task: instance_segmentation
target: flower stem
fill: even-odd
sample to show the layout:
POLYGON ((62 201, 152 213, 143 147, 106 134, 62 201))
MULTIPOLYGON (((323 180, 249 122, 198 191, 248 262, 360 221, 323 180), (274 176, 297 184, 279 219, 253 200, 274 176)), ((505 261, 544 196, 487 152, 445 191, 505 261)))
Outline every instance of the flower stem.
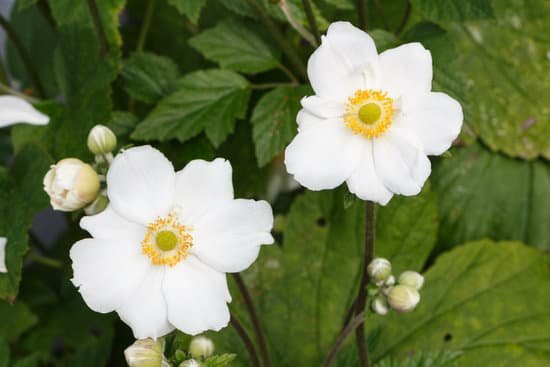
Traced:
POLYGON ((150 28, 153 12, 155 6, 156 0, 149 0, 147 7, 145 11, 144 19, 142 25, 138 38, 136 49, 138 51, 142 51, 145 45, 147 38, 148 32, 150 28))
MULTIPOLYGON (((364 256, 363 265, 361 271, 361 281, 358 294, 357 303, 356 315, 358 315, 364 311, 367 299, 367 287, 369 280, 369 276, 367 271, 367 267, 373 258, 374 252, 374 241, 375 205, 372 201, 367 201, 365 207, 365 233, 364 256)), ((359 366, 364 367, 369 367, 368 353, 365 336, 365 329, 362 322, 360 326, 356 328, 356 339, 359 358, 360 362, 359 366)))
POLYGON ((253 325, 254 331, 258 340, 259 346, 262 362, 264 367, 269 367, 271 366, 266 342, 256 310, 254 306, 252 298, 242 278, 239 273, 234 273, 233 276, 242 295, 248 312, 253 325))
POLYGON ((288 77, 291 82, 297 85, 299 83, 297 78, 296 77, 287 67, 280 63, 279 63, 277 67, 288 77))
POLYGON ((95 0, 87 0, 88 7, 90 12, 100 45, 100 51, 102 56, 106 55, 109 49, 109 45, 108 38, 102 23, 100 14, 95 0))
POLYGON ((61 268, 63 267, 63 263, 61 261, 54 259, 41 255, 38 254, 34 252, 30 252, 28 256, 28 259, 35 261, 37 263, 50 267, 57 268, 61 268))
POLYGON ((365 30, 366 28, 366 5, 365 0, 357 0, 356 5, 357 10, 359 19, 359 25, 360 29, 365 30))
POLYGON ((364 312, 361 312, 353 318, 348 322, 335 342, 329 353, 325 359, 323 363, 323 367, 329 367, 334 361, 336 357, 341 350, 344 343, 349 335, 361 325, 363 324, 364 320, 364 312))
POLYGON ((313 35, 304 28, 294 17, 292 13, 288 7, 286 0, 280 0, 278 4, 281 10, 287 19, 289 23, 302 37, 305 40, 313 47, 316 47, 317 45, 316 41, 313 35))
POLYGON ((253 343, 245 329, 242 325, 234 315, 231 315, 230 323, 239 335, 243 342, 247 350, 253 367, 260 367, 259 359, 255 348, 253 343))
POLYGON ((7 86, 2 83, 0 83, 0 94, 4 94, 2 93, 13 95, 21 98, 29 102, 30 103, 36 103, 40 102, 40 100, 19 92, 7 86))
POLYGON ((318 28, 316 23, 315 18, 310 0, 302 0, 303 6, 307 16, 308 22, 316 44, 318 46, 320 43, 320 38, 318 28))
POLYGON ((43 98, 45 95, 45 90, 42 84, 37 71, 27 50, 23 44, 21 40, 11 25, 4 17, 0 15, 0 25, 4 30, 13 43, 18 52, 21 59, 36 90, 38 95, 43 98))

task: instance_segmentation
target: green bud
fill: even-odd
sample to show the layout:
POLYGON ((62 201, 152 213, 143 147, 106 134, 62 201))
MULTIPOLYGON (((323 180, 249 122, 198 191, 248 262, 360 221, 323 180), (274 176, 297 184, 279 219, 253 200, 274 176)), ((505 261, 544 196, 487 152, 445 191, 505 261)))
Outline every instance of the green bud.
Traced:
POLYGON ((424 277, 420 274, 416 272, 412 271, 405 271, 399 276, 398 283, 402 285, 406 285, 416 289, 416 290, 420 290, 422 287, 424 283, 424 277))
POLYGON ((197 358, 201 357, 206 359, 212 355, 214 351, 214 345, 212 341, 208 338, 203 336, 199 336, 192 339, 190 343, 189 349, 189 353, 190 353, 192 357, 197 358))
POLYGON ((110 153, 116 148, 117 140, 115 134, 107 127, 103 125, 95 125, 91 130, 88 135, 87 144, 90 151, 94 154, 105 154, 110 153))
POLYGON ((368 273, 371 279, 375 283, 384 282, 391 274, 391 263, 387 259, 383 258, 375 258, 370 263, 367 268, 368 273))
POLYGON ((416 307, 420 300, 420 296, 418 292, 415 288, 409 286, 403 285, 398 285, 391 288, 388 293, 388 302, 391 308, 399 312, 407 312, 412 311, 416 307))

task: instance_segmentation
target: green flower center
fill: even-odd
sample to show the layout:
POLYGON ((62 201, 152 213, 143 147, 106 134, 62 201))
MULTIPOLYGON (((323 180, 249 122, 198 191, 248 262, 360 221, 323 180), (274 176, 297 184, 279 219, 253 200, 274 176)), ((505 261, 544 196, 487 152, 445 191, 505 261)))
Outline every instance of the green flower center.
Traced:
POLYGON ((381 115, 382 111, 380 107, 377 103, 370 102, 362 106, 359 110, 359 118, 362 122, 366 124, 371 125, 377 122, 381 115))
POLYGON ((156 236, 155 241, 156 245, 160 250, 165 251, 170 251, 174 249, 177 245, 178 241, 176 234, 175 234, 171 231, 164 230, 159 232, 156 236))

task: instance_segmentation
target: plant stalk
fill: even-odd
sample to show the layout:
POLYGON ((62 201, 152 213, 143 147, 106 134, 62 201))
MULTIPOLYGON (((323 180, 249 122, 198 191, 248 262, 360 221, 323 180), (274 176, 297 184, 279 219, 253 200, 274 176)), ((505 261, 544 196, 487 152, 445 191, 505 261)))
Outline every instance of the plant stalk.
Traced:
POLYGON ((310 0, 302 0, 303 6, 306 13, 311 32, 314 38, 315 42, 317 46, 320 44, 320 38, 318 29, 310 0))
POLYGON ((145 11, 144 19, 142 25, 138 38, 136 49, 138 51, 142 51, 146 43, 147 37, 150 27, 153 13, 155 6, 156 0, 149 0, 147 7, 145 11))
POLYGON ((335 342, 329 353, 325 359, 323 363, 323 367, 329 367, 334 361, 338 354, 341 350, 345 341, 349 335, 361 325, 363 324, 364 320, 364 312, 361 312, 348 322, 335 342))
POLYGON ((103 57, 108 53, 109 49, 109 43, 105 29, 104 29, 100 14, 95 0, 87 0, 87 2, 96 32, 99 41, 100 47, 100 52, 103 57))
POLYGON ((238 319, 232 314, 230 321, 230 323, 239 335, 243 342, 246 348, 250 358, 253 367, 260 367, 260 362, 254 345, 247 332, 238 319))

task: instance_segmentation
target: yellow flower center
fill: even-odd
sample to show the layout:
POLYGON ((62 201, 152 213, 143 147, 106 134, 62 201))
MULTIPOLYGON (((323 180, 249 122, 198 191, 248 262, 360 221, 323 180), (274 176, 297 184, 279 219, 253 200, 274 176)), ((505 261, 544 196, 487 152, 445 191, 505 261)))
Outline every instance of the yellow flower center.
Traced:
POLYGON ((366 138, 373 138, 381 136, 387 130, 391 124, 394 112, 393 99, 389 97, 386 92, 378 90, 372 90, 357 90, 353 96, 349 97, 346 106, 346 110, 344 116, 344 122, 354 133, 363 135, 366 138))
POLYGON ((158 218, 147 226, 147 232, 141 244, 143 254, 147 255, 153 264, 158 265, 165 265, 174 266, 182 260, 188 257, 188 252, 192 245, 192 237, 190 234, 191 228, 180 224, 176 214, 172 213, 166 217, 158 218))

